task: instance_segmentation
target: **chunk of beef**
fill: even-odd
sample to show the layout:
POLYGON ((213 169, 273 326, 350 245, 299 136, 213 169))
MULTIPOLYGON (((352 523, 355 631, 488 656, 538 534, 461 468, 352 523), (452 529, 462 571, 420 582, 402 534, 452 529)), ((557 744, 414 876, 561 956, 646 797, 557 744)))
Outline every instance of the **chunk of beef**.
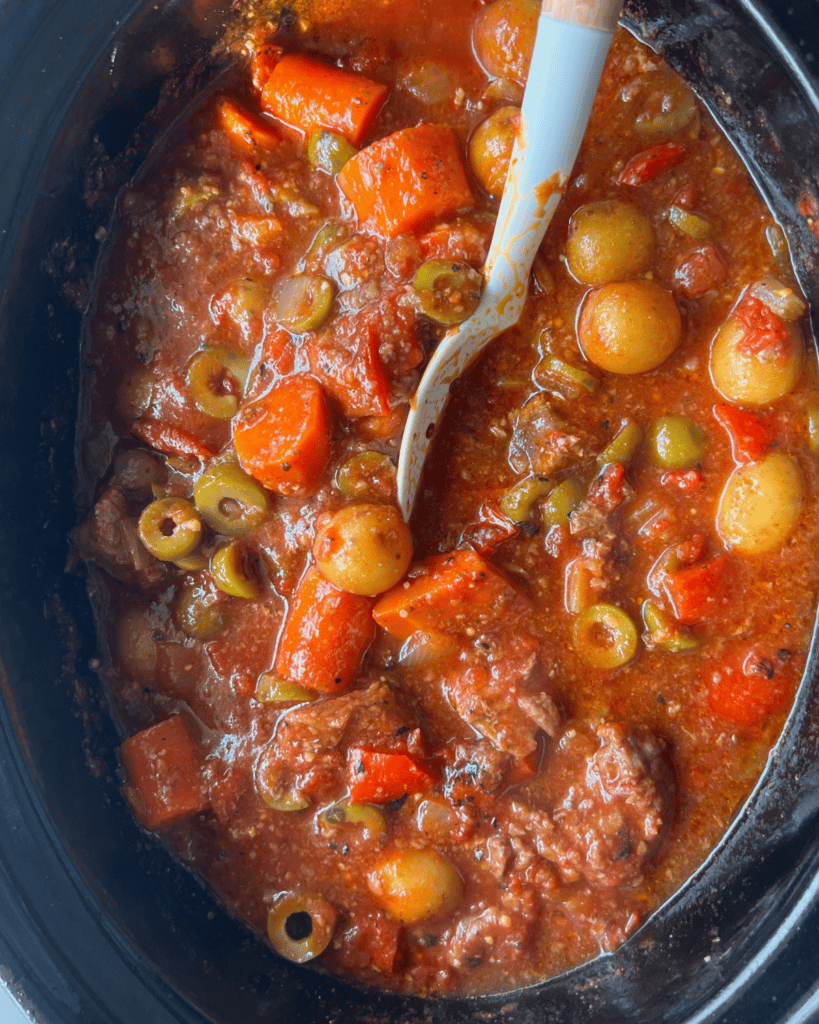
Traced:
POLYGON ((566 422, 553 411, 546 395, 538 394, 528 401, 518 413, 508 451, 508 462, 515 472, 523 474, 530 473, 547 476, 574 463, 588 454, 588 441, 576 431, 570 431, 566 422))
POLYGON ((570 531, 573 535, 593 537, 608 544, 613 541, 615 534, 609 523, 610 516, 631 493, 631 489, 625 478, 625 468, 619 461, 606 465, 601 473, 593 482, 586 497, 572 513, 570 517, 570 531))
POLYGON ((96 564, 114 578, 131 586, 146 588, 163 580, 167 573, 166 567, 144 547, 138 535, 138 518, 133 515, 123 491, 118 486, 111 486, 101 495, 92 511, 74 532, 73 539, 78 552, 84 560, 96 564))
POLYGON ((560 722, 560 713, 552 697, 544 690, 535 642, 528 634, 521 632, 516 634, 482 638, 474 648, 464 653, 457 669, 447 676, 445 688, 448 699, 461 718, 502 752, 519 759, 526 758, 536 750, 539 732, 554 735, 560 722))
POLYGON ((417 713, 410 700, 382 679, 365 688, 296 707, 281 718, 272 741, 261 752, 256 777, 264 777, 266 786, 282 793, 297 792, 307 794, 326 785, 333 789, 340 789, 348 746, 419 754, 424 754, 417 713))
POLYGON ((521 800, 513 800, 510 805, 512 819, 540 855, 554 863, 566 883, 583 877, 593 885, 605 888, 639 883, 663 847, 673 818, 675 788, 673 774, 661 742, 648 733, 636 731, 621 723, 607 723, 591 731, 578 726, 567 729, 547 760, 541 791, 550 807, 534 806, 521 800))

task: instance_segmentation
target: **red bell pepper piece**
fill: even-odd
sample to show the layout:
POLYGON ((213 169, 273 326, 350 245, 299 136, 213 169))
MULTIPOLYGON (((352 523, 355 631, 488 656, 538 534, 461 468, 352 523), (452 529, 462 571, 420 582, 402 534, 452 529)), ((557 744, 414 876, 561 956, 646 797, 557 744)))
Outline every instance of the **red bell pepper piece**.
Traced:
POLYGON ((732 455, 735 461, 740 464, 757 461, 765 454, 771 439, 771 433, 766 423, 757 416, 743 409, 724 403, 716 403, 712 409, 712 414, 717 421, 727 432, 731 445, 732 455))
POLYGON ((361 748, 351 748, 348 752, 347 764, 351 801, 356 802, 388 803, 408 794, 424 792, 435 784, 437 777, 416 758, 402 752, 382 752, 361 748))
POLYGON ((676 143, 670 142, 652 147, 637 154, 629 160, 617 178, 617 185, 639 186, 648 182, 681 161, 686 153, 684 147, 676 143))
POLYGON ((672 607, 675 618, 681 623, 691 624, 701 621, 718 611, 718 600, 721 588, 725 580, 728 567, 728 558, 722 555, 705 562, 695 564, 667 573, 663 579, 663 587, 672 607))

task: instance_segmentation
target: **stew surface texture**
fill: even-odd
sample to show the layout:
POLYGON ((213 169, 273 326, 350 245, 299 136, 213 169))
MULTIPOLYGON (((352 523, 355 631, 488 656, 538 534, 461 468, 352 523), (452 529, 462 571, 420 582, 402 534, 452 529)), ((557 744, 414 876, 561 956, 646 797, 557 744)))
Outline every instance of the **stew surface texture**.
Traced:
POLYGON ((395 464, 407 407, 429 354, 448 328, 474 310, 516 125, 538 10, 531 0, 353 0, 296 9, 249 5, 232 48, 232 67, 163 143, 122 198, 87 325, 78 463, 86 509, 73 541, 86 566, 100 626, 100 667, 120 729, 124 792, 137 816, 281 954, 369 984, 422 995, 500 991, 534 983, 619 946, 705 861, 755 784, 786 719, 807 657, 817 593, 819 402, 815 359, 784 239, 729 144, 693 95, 658 57, 618 31, 575 171, 536 261, 523 316, 456 385, 409 527, 396 507, 395 464))

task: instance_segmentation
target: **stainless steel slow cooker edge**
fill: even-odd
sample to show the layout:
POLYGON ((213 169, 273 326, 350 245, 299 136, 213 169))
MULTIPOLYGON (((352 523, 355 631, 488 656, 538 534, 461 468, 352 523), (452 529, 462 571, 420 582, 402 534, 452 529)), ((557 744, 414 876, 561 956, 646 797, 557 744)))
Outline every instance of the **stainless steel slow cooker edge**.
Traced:
MULTIPOLYGON (((93 267, 108 230, 113 198, 156 139, 202 83, 218 71, 209 49, 231 0, 0 0, 0 689, 0 965, 13 990, 43 1024, 170 1024, 370 1021, 397 1024, 458 1024, 469 1021, 706 1024, 792 1024, 819 1018, 819 969, 813 949, 819 921, 819 703, 815 652, 789 725, 756 792, 706 866, 618 952, 533 989, 486 999, 416 1000, 369 992, 283 962, 218 907, 202 887, 135 826, 119 793, 114 752, 117 740, 89 664, 96 650, 83 577, 70 565, 67 535, 76 518, 72 473, 81 315, 93 267)), ((661 51, 688 77, 730 133, 788 233, 798 270, 815 311, 819 309, 819 244, 815 226, 819 140, 819 88, 800 52, 819 44, 817 0, 769 8, 754 0, 632 0, 624 17, 628 27, 661 51)))

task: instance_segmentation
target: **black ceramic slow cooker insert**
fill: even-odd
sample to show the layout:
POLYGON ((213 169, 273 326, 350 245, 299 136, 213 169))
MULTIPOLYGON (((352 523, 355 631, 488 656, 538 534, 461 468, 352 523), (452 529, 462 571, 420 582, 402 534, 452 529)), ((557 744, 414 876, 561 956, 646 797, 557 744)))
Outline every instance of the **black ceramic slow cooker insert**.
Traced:
MULTIPOLYGON (((619 951, 534 988, 493 998, 425 1000, 372 992, 284 962, 221 909, 203 887, 134 823, 116 782, 116 737, 90 667, 96 643, 83 579, 70 567, 68 534, 75 521, 73 466, 81 317, 95 260, 105 239, 115 196, 144 158, 152 142, 219 68, 211 50, 232 0, 0 0, 0 689, 0 965, 14 992, 43 1024, 326 1024, 461 1024, 500 1020, 512 1024, 706 1024, 795 1024, 819 1019, 819 661, 815 644, 795 709, 761 783, 733 828, 699 873, 619 951)), ((814 42, 819 57, 819 4, 806 0, 771 9, 758 0, 631 0, 623 20, 628 28, 661 52, 690 82, 731 136, 789 237, 799 278, 819 320, 819 87, 809 70, 814 42)))

